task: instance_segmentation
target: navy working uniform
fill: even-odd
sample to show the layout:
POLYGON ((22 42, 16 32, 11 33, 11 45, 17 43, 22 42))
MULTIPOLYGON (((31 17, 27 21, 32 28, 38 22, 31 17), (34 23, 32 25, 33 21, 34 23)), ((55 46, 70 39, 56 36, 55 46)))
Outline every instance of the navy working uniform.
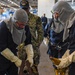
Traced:
POLYGON ((45 33, 45 27, 47 23, 47 18, 44 13, 44 16, 41 17, 42 24, 44 33, 45 33))
POLYGON ((47 23, 47 18, 45 17, 45 13, 43 17, 41 17, 43 27, 45 28, 45 27, 47 23))

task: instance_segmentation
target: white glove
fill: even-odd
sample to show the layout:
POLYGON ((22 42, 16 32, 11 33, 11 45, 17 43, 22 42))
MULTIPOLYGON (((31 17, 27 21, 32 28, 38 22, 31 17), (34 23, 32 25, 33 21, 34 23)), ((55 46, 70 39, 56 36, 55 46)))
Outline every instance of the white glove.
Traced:
POLYGON ((17 67, 20 67, 22 62, 19 58, 12 53, 10 49, 6 48, 6 49, 1 52, 1 53, 4 57, 12 62, 14 62, 17 67))
POLYGON ((67 58, 65 57, 69 56, 69 54, 70 50, 66 50, 66 51, 62 57, 63 58, 67 58))
POLYGON ((47 37, 44 37, 43 41, 46 46, 48 46, 49 40, 47 37))
POLYGON ((72 62, 75 62, 75 50, 74 52, 65 58, 60 59, 61 61, 59 65, 57 66, 58 70, 60 68, 65 68, 69 66, 72 62))
POLYGON ((32 67, 33 64, 33 56, 34 58, 33 48, 31 44, 30 44, 26 46, 25 47, 27 55, 27 59, 30 63, 32 67))

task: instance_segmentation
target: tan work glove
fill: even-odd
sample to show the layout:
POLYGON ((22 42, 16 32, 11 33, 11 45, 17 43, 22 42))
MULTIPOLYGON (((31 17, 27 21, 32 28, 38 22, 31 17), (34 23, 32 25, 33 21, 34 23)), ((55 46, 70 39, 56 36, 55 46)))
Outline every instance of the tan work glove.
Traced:
POLYGON ((58 70, 60 68, 65 68, 69 66, 72 62, 75 62, 75 51, 68 56, 64 58, 60 59, 61 61, 59 65, 57 66, 58 70))
POLYGON ((20 67, 22 62, 18 57, 13 54, 9 48, 5 48, 7 49, 4 49, 1 53, 4 57, 12 62, 14 62, 17 67, 20 67))
POLYGON ((33 48, 31 44, 30 44, 26 46, 25 45, 25 49, 27 54, 27 59, 30 63, 32 67, 33 64, 33 59, 34 55, 33 48))
POLYGON ((63 58, 67 58, 65 57, 69 56, 70 49, 69 51, 69 49, 67 50, 66 51, 62 57, 63 58))

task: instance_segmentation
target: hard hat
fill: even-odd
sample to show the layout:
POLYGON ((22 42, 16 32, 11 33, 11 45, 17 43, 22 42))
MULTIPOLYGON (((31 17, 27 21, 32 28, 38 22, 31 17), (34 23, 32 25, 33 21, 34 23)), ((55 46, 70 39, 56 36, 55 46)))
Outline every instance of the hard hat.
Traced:
POLYGON ((26 0, 22 0, 20 3, 20 7, 23 9, 25 9, 29 8, 29 2, 26 0))

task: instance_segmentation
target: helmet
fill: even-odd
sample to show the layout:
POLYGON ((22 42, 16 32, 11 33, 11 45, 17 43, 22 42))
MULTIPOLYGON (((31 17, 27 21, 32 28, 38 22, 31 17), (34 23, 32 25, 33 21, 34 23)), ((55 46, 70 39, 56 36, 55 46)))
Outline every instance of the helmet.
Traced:
POLYGON ((28 9, 29 7, 29 2, 26 0, 22 0, 20 3, 20 8, 24 9, 28 9))

